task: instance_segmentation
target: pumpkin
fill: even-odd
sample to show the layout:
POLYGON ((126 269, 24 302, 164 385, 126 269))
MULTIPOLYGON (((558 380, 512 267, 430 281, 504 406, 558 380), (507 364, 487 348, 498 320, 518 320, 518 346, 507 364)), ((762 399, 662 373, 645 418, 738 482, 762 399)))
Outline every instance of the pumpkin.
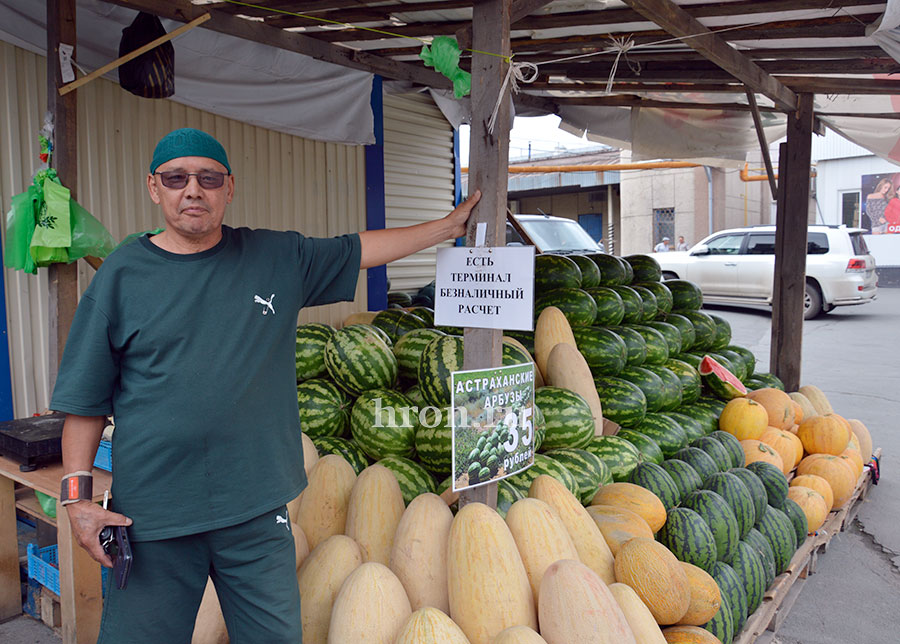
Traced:
POLYGON ((615 556, 623 544, 632 538, 639 537, 653 538, 654 534, 650 527, 644 519, 636 513, 628 509, 612 506, 595 505, 587 508, 588 513, 598 526, 612 552, 615 556))
POLYGON ((602 435, 603 422, 602 407, 596 386, 593 379, 593 375, 584 357, 578 349, 566 343, 558 343, 550 352, 547 362, 547 380, 549 384, 575 392, 584 398, 591 410, 594 420, 596 436, 602 435))
POLYGON ((626 584, 618 582, 610 585, 609 589, 625 616, 638 644, 665 644, 665 639, 651 612, 633 589, 626 584))
POLYGON ((412 611, 404 589, 400 581, 385 565, 375 562, 367 562, 358 567, 347 577, 334 601, 328 634, 328 644, 358 644, 362 641, 373 644, 394 644, 400 631, 409 619, 412 611))
POLYGON ((678 625, 663 629, 662 633, 665 639, 668 644, 721 644, 720 640, 714 635, 711 632, 697 626, 683 625, 678 625))
POLYGON ((680 620, 679 624, 702 626, 716 615, 721 605, 721 593, 718 585, 713 577, 701 568, 686 562, 680 562, 687 575, 690 588, 690 604, 688 610, 680 620))
POLYGON ((811 454, 826 454, 837 455, 842 453, 846 448, 850 440, 850 433, 849 424, 832 414, 824 414, 803 421, 799 426, 798 435, 806 451, 811 454))
POLYGON ((625 482, 618 482, 602 486, 592 499, 591 505, 607 505, 631 510, 645 520, 654 534, 665 524, 667 516, 665 507, 659 498, 652 492, 640 486, 625 482))
POLYGON ((765 430, 769 423, 769 417, 766 408, 760 404, 747 398, 735 398, 728 402, 719 417, 719 429, 731 434, 740 440, 754 440, 759 438, 765 430))
POLYGON ((759 440, 742 440, 740 442, 745 454, 745 467, 751 463, 761 461, 769 463, 773 465, 783 472, 785 467, 781 455, 770 446, 759 440))
POLYGON ((362 564, 362 553, 358 544, 349 537, 342 535, 336 535, 327 539, 313 549, 302 565, 298 574, 298 581, 301 598, 301 616, 303 639, 304 644, 327 644, 330 619, 334 601, 343 583, 352 571, 362 564))
POLYGON ((435 607, 427 606, 414 612, 403 626, 392 644, 470 644, 464 633, 445 613, 435 607))
POLYGON ((397 526, 405 510, 402 494, 396 478, 392 471, 377 463, 365 468, 358 476, 352 490, 348 504, 345 533, 360 544, 365 562, 375 561, 384 565, 389 565, 392 545, 397 526))
POLYGON ((520 625, 508 628, 501 632, 492 642, 492 644, 548 644, 536 631, 529 627, 520 625))
POLYGON ((340 455, 329 454, 318 460, 310 474, 307 487, 303 492, 298 510, 296 523, 300 525, 307 538, 310 549, 313 549, 326 539, 337 534, 343 534, 345 530, 347 512, 351 491, 356 479, 356 474, 352 466, 340 455))
POLYGON ((787 431, 779 429, 770 426, 761 436, 759 440, 773 448, 781 456, 784 468, 783 471, 786 475, 802 460, 804 449, 802 443, 797 436, 787 431))
POLYGON ((864 464, 858 449, 851 444, 838 456, 841 458, 848 459, 853 466, 857 479, 861 476, 864 469, 864 464))
POLYGON ((864 462, 867 463, 871 460, 873 452, 873 442, 869 431, 865 425, 860 421, 856 419, 849 419, 848 421, 851 427, 853 433, 859 441, 859 445, 860 453, 864 462))
POLYGON ((535 324, 535 359, 545 381, 549 382, 549 376, 547 368, 550 353, 555 346, 560 343, 567 343, 577 350, 577 345, 568 320, 559 308, 551 306, 542 310, 535 324))
POLYGON ((762 388, 748 393, 747 398, 762 405, 768 414, 768 425, 774 427, 785 430, 790 428, 795 422, 795 411, 793 401, 787 393, 775 388, 762 388))
POLYGON ((796 475, 790 482, 790 487, 799 486, 811 489, 819 493, 825 502, 827 512, 831 512, 834 502, 834 497, 832 489, 828 481, 820 476, 812 474, 796 475))
POLYGON ((809 534, 815 533, 824 523, 828 514, 828 509, 825 498, 819 492, 807 487, 797 485, 789 486, 788 497, 800 506, 807 518, 808 530, 809 534))
POLYGON ((801 475, 810 474, 815 474, 825 479, 831 488, 834 496, 833 505, 834 509, 841 508, 853 495, 857 478, 851 464, 836 456, 825 454, 813 454, 804 458, 798 466, 797 473, 801 475))
POLYGON ((691 602, 691 589, 687 574, 675 556, 663 545, 651 539, 635 538, 624 544, 615 560, 616 581, 630 586, 638 595, 648 608, 659 625, 677 624, 687 612, 691 602))

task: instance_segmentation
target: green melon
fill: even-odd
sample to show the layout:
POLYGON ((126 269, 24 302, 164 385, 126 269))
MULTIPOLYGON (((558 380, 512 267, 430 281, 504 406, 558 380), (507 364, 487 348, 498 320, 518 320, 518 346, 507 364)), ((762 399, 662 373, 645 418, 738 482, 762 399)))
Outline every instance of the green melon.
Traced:
POLYGON ((731 559, 737 546, 740 537, 738 524, 730 505, 718 494, 710 490, 700 489, 693 492, 682 500, 682 505, 695 511, 706 520, 715 538, 717 549, 717 559, 726 561, 731 559))
POLYGON ((659 263, 651 255, 630 255, 623 258, 632 268, 634 282, 660 282, 662 279, 662 272, 659 263))
POLYGON ((612 482, 612 475, 606 463, 597 455, 582 449, 562 448, 545 452, 545 455, 561 463, 573 474, 578 485, 578 497, 583 505, 589 505, 591 501, 601 486, 612 482))
POLYGON ((553 306, 559 309, 564 315, 571 326, 588 326, 594 323, 597 313, 597 307, 593 297, 585 291, 579 288, 568 288, 558 287, 540 294, 535 298, 534 309, 536 319, 544 309, 553 306))
POLYGON ((394 455, 389 455, 377 461, 377 463, 391 470, 397 478, 405 504, 407 505, 417 496, 427 493, 432 493, 436 491, 434 480, 430 474, 420 465, 409 459, 394 455))
POLYGON ((534 402, 542 411, 545 422, 545 432, 542 445, 544 451, 565 447, 580 448, 588 444, 594 436, 595 424, 591 410, 584 398, 577 393, 558 387, 547 386, 537 389, 534 394, 534 402))
POLYGON ((397 361, 389 345, 370 327, 363 325, 353 325, 339 330, 326 342, 324 360, 328 372, 335 383, 352 396, 357 396, 367 390, 393 387, 399 374, 397 361))
POLYGON ((634 427, 640 424, 647 412, 647 400, 641 388, 631 382, 617 377, 605 376, 594 377, 594 382, 602 407, 604 417, 622 426, 629 427, 634 427))
POLYGON ((451 403, 451 373, 463 369, 463 337, 448 335, 434 339, 426 345, 421 354, 421 360, 417 369, 418 382, 422 395, 429 404, 436 407, 448 407, 451 403))
POLYGON ((327 375, 327 369, 325 365, 324 354, 327 341, 334 336, 335 330, 331 325, 319 323, 308 323, 297 326, 295 355, 296 377, 298 382, 327 375))
POLYGON ((345 435, 349 427, 351 403, 347 397, 335 384, 328 380, 320 378, 314 378, 300 383, 297 387, 297 394, 301 428, 310 438, 325 436, 341 436, 345 435))
POLYGON ((614 482, 620 482, 627 481, 635 467, 642 461, 641 453, 634 445, 625 439, 617 436, 595 436, 584 449, 600 458, 606 465, 614 482))
POLYGON ((399 338, 393 347, 393 352, 397 360, 400 377, 408 381, 415 381, 418 376, 418 366, 421 361, 422 353, 429 342, 433 339, 447 335, 437 329, 429 328, 422 328, 409 331, 399 338))
POLYGON ((619 294, 623 301, 625 312, 623 319, 623 323, 628 324, 635 324, 640 322, 643 314, 643 300, 637 291, 627 286, 610 286, 619 294))
POLYGON ((353 405, 350 417, 351 432, 353 439, 368 456, 375 460, 391 455, 407 457, 414 453, 415 445, 415 435, 418 424, 417 409, 403 394, 389 389, 368 390, 358 397, 353 405))
POLYGON ((599 326, 614 326, 621 323, 625 315, 625 305, 621 297, 616 291, 611 288, 602 286, 585 289, 593 298, 597 309, 595 319, 593 324, 599 326))
POLYGON ((541 254, 535 257, 534 271, 535 277, 535 292, 536 296, 561 288, 580 288, 582 284, 582 275, 578 265, 571 258, 559 255, 541 254))
POLYGON ((604 328, 592 326, 590 327, 573 327, 572 330, 578 349, 584 357, 593 375, 607 375, 616 376, 625 366, 627 355, 627 348, 620 336, 604 328))
POLYGON ((312 438, 312 440, 320 457, 329 454, 334 454, 342 456, 353 468, 358 476, 371 462, 365 453, 354 441, 338 437, 330 436, 321 436, 312 438))
POLYGON ((689 563, 709 572, 716 561, 717 553, 714 537, 706 521, 694 511, 685 507, 676 507, 668 510, 666 522, 660 530, 657 536, 658 541, 664 545, 681 561, 689 563))
POLYGON ((567 255, 566 257, 575 262, 578 266, 581 272, 581 288, 586 289, 596 287, 600 285, 601 277, 600 270, 596 264, 589 257, 582 255, 567 255))
POLYGON ((640 366, 645 362, 647 355, 647 349, 646 342, 641 334, 634 329, 626 326, 616 326, 608 328, 621 338, 626 346, 626 366, 640 366))
POLYGON ((650 290, 638 285, 631 285, 631 288, 638 293, 642 301, 641 323, 647 323, 655 319, 659 310, 655 295, 650 290))

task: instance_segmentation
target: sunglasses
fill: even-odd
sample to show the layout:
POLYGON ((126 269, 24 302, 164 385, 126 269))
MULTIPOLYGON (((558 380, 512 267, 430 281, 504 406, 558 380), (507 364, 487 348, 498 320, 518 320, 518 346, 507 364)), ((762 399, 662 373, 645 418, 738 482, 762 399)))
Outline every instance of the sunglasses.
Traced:
POLYGON ((203 171, 195 173, 191 173, 178 171, 166 171, 153 173, 160 176, 162 184, 167 188, 174 189, 182 189, 186 187, 189 181, 191 176, 195 176, 201 188, 208 189, 217 189, 223 186, 227 173, 215 171, 203 171))

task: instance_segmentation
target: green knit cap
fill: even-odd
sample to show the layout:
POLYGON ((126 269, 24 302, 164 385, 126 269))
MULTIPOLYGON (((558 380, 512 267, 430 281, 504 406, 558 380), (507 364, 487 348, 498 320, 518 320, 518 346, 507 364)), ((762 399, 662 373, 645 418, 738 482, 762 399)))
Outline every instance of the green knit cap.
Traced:
POLYGON ((159 166, 173 159, 191 156, 210 158, 222 164, 230 174, 231 170, 224 147, 213 137, 207 133, 193 128, 181 128, 173 131, 163 137, 156 145, 150 167, 150 173, 154 174, 159 166))

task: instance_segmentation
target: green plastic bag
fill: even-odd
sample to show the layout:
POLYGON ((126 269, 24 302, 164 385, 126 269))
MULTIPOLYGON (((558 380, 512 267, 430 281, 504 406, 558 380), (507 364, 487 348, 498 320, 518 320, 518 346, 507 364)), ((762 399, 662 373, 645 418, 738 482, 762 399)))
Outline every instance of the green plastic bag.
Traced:
POLYGON ((38 267, 44 267, 54 263, 67 263, 69 259, 68 249, 72 241, 70 211, 70 190, 47 177, 42 184, 43 194, 43 204, 37 214, 34 231, 30 246, 32 258, 38 267))
POLYGON ((134 241, 140 237, 148 234, 152 235, 156 235, 164 231, 164 228, 157 228, 152 230, 133 233, 125 237, 115 248, 117 249, 130 243, 134 241))
POLYGON ((55 519, 57 515, 56 510, 56 499, 39 491, 35 490, 34 492, 44 513, 49 517, 55 519))
POLYGON ((471 91, 471 74, 459 68, 460 52, 459 46, 455 38, 444 36, 438 36, 433 39, 431 45, 425 45, 420 52, 419 56, 427 66, 431 67, 452 81, 454 89, 454 96, 458 99, 469 95, 471 91))
POLYGON ((116 247, 115 240, 102 224, 89 212, 73 199, 70 203, 71 231, 71 244, 68 251, 69 261, 73 261, 88 256, 104 258, 110 254, 116 247))
POLYGON ((35 274, 37 269, 30 252, 30 247, 35 225, 36 212, 41 199, 41 191, 34 185, 30 185, 27 190, 12 197, 10 210, 7 214, 7 219, 4 252, 4 265, 8 268, 22 270, 27 273, 35 274))

